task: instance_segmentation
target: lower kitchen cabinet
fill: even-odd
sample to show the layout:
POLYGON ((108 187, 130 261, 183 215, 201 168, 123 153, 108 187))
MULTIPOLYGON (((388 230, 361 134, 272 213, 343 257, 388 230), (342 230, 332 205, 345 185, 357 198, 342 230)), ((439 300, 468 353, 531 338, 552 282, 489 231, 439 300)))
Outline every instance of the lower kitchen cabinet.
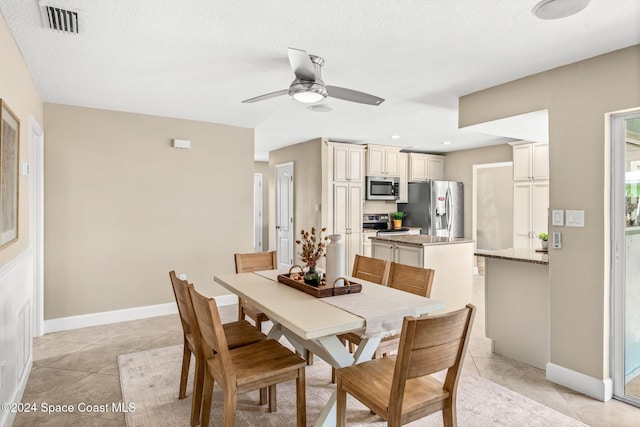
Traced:
MULTIPOLYGON (((371 242, 372 257, 403 264, 426 268, 430 268, 435 270, 434 280, 431 297, 445 304, 445 311, 452 311, 463 307, 471 301, 473 289, 473 259, 474 243, 469 240, 455 243, 419 244, 409 244, 398 242, 403 237, 397 237, 393 241, 380 237, 375 237, 371 242)), ((433 236, 424 236, 424 240, 433 239, 438 239, 433 236)))

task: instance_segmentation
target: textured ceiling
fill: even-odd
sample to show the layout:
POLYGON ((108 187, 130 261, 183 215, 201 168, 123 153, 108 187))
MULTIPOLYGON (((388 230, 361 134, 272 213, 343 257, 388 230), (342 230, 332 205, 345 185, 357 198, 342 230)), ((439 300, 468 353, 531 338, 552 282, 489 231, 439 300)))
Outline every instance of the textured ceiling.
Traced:
POLYGON ((44 28, 37 0, 0 0, 0 6, 44 102, 58 103, 231 124, 255 129, 256 158, 265 160, 272 149, 321 136, 336 140, 396 145, 431 152, 442 152, 498 143, 505 140, 475 131, 457 129, 457 100, 459 96, 562 65, 640 43, 640 0, 592 0, 586 9, 571 17, 554 21, 538 20, 530 11, 539 0, 349 0, 302 1, 298 0, 205 0, 50 0, 56 6, 80 10, 80 35, 70 35, 44 28), (367 92, 387 99, 380 107, 356 104, 329 98, 322 102, 335 108, 329 113, 313 112, 287 96, 252 104, 240 104, 244 99, 287 88, 293 79, 287 57, 287 47, 296 47, 325 58, 323 76, 325 83, 367 92))

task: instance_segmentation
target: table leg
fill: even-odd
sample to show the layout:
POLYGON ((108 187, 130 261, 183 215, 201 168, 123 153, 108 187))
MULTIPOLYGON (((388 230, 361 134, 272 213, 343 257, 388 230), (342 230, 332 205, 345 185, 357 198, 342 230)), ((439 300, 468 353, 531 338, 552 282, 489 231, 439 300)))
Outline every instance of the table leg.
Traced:
MULTIPOLYGON (((336 368, 348 366, 366 361, 371 359, 382 338, 380 337, 366 338, 362 340, 356 352, 353 356, 349 355, 351 363, 345 363, 346 358, 341 353, 343 351, 348 354, 347 348, 343 345, 340 346, 342 350, 338 350, 335 346, 332 338, 339 342, 336 336, 331 337, 326 337, 316 340, 320 346, 326 349, 328 353, 332 354, 334 363, 329 362, 336 368)), ((335 389, 332 394, 315 424, 316 427, 327 427, 336 425, 336 421, 337 411, 336 407, 337 393, 335 389)))

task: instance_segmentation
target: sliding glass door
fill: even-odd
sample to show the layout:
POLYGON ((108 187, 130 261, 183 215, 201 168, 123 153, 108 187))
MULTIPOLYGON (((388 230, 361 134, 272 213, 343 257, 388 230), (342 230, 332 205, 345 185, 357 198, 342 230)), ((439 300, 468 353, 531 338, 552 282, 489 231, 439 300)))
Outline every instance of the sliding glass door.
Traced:
POLYGON ((614 394, 617 398, 640 407, 640 202, 640 110, 633 113, 615 115, 612 120, 613 165, 612 196, 612 257, 613 274, 612 307, 614 348, 613 353, 614 375, 614 394))

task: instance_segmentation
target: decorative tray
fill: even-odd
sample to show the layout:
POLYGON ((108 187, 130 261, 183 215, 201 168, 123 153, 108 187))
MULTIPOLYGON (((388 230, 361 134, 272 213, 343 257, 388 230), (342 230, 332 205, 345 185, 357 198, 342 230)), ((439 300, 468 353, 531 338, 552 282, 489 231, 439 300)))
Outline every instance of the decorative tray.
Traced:
POLYGON ((362 288, 362 285, 354 282, 352 282, 345 278, 341 278, 337 280, 344 280, 345 284, 344 286, 326 285, 322 285, 318 287, 312 286, 305 283, 302 275, 298 273, 290 273, 286 274, 281 274, 277 276, 278 281, 283 284, 304 292, 317 298, 321 298, 361 292, 362 288), (291 276, 295 277, 292 280, 291 276), (295 279, 297 277, 300 279, 295 279))

